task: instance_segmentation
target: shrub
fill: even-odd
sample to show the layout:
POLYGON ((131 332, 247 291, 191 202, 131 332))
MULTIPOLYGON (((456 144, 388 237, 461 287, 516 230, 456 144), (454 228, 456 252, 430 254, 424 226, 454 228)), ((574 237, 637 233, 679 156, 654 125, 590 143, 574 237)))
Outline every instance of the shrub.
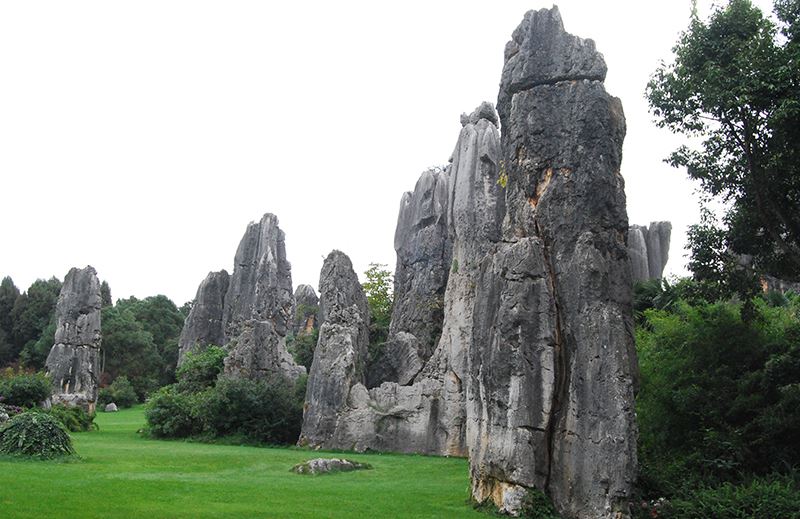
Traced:
POLYGON ((553 504, 549 497, 541 491, 537 489, 530 489, 525 496, 523 500, 520 516, 527 519, 561 519, 561 516, 557 513, 553 504))
POLYGON ((281 444, 294 443, 298 438, 302 422, 302 400, 297 397, 295 386, 281 378, 270 380, 257 380, 221 378, 214 389, 210 391, 203 412, 207 430, 213 436, 241 436, 251 441, 260 443, 281 444))
POLYGON ((313 362, 314 352, 318 341, 319 329, 315 329, 310 333, 301 333, 296 336, 287 336, 287 347, 297 364, 302 365, 309 371, 313 362))
POLYGON ((710 518, 719 519, 760 519, 767 518, 800 519, 800 486, 786 478, 773 478, 771 479, 755 479, 745 484, 735 485, 728 483, 712 488, 701 488, 685 498, 672 500, 663 517, 678 519, 710 518))
POLYGON ((197 392, 213 386, 216 382, 217 378, 224 368, 224 362, 227 352, 222 348, 212 345, 200 353, 188 352, 183 363, 177 371, 178 387, 180 391, 191 392, 197 392))
POLYGON ((175 384, 162 388, 152 395, 146 405, 145 415, 148 425, 147 430, 153 437, 170 438, 183 438, 201 434, 203 427, 203 422, 200 416, 201 410, 204 406, 205 393, 187 393, 178 391, 175 384))
POLYGON ((98 394, 98 400, 104 405, 113 402, 120 408, 128 408, 136 404, 138 401, 137 393, 127 377, 123 375, 118 377, 114 381, 109 387, 104 390, 102 395, 98 394))
POLYGON ((4 399, 5 404, 29 408, 38 406, 42 402, 48 399, 51 395, 51 385, 49 380, 42 373, 28 374, 19 373, 0 380, 0 394, 4 399))
POLYGON ((8 423, 0 429, 0 453, 9 455, 34 457, 47 459, 74 454, 71 439, 66 430, 59 420, 48 414, 40 412, 25 412, 10 419, 8 423))
POLYGON ((94 421, 95 415, 87 413, 82 407, 65 406, 61 404, 57 404, 52 406, 48 413, 57 419, 71 432, 83 432, 91 430, 97 430, 98 426, 94 421))

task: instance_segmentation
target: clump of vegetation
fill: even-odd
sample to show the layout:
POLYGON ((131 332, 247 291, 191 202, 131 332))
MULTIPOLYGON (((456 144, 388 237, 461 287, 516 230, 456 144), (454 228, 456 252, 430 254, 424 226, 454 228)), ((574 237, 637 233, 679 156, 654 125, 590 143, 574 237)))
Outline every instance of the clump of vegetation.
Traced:
POLYGON ((100 389, 98 393, 98 403, 101 405, 106 405, 113 402, 120 408, 130 408, 138 402, 138 396, 133 386, 126 376, 119 376, 109 387, 100 389))
POLYGON ((219 377, 224 365, 225 350, 217 347, 212 347, 202 353, 190 355, 179 370, 177 383, 160 389, 148 401, 145 412, 149 432, 153 437, 170 438, 195 438, 205 440, 224 438, 241 442, 263 444, 290 444, 296 442, 302 423, 302 408, 305 391, 305 379, 293 384, 280 377, 257 380, 219 377))
POLYGON ((60 404, 55 404, 46 412, 57 419, 63 424, 65 428, 72 432, 84 432, 98 429, 97 425, 94 421, 95 415, 92 413, 87 413, 83 408, 74 406, 67 406, 60 404))
POLYGON ((520 516, 526 519, 561 519, 561 516, 557 513, 553 504, 549 497, 543 491, 536 489, 530 489, 525 496, 523 500, 520 516))
POLYGON ((313 361, 314 353, 319 337, 319 330, 315 329, 310 333, 301 333, 296 336, 287 336, 287 348, 292 355, 296 363, 305 367, 309 372, 313 361))
POLYGON ((384 264, 371 263, 365 274, 366 280, 362 285, 367 299, 370 313, 369 340, 370 358, 376 358, 387 340, 393 305, 393 276, 384 264))
POLYGON ((32 457, 43 459, 50 459, 74 454, 71 439, 67 431, 60 421, 47 413, 35 412, 25 412, 10 419, 7 424, 0 428, 0 453, 6 455, 32 457))
POLYGON ((3 403, 9 405, 27 408, 36 407, 51 396, 51 384, 44 374, 40 373, 34 373, 14 372, 9 369, 6 373, 0 380, 0 395, 3 399, 3 403))

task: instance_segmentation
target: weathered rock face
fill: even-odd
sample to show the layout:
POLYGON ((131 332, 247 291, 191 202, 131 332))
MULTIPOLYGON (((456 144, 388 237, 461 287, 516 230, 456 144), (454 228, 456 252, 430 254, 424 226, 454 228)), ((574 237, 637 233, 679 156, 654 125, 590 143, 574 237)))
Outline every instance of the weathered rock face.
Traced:
POLYGON ((632 276, 634 282, 646 281, 663 277, 663 272, 668 260, 671 232, 671 222, 651 222, 650 226, 631 225, 628 230, 628 247, 631 260, 632 276))
POLYGON ((448 175, 439 169, 431 169, 424 172, 420 177, 413 192, 407 192, 402 196, 394 242, 397 258, 394 280, 394 302, 388 340, 379 358, 369 368, 368 387, 375 387, 386 381, 397 382, 403 385, 410 383, 431 355, 440 336, 443 318, 444 294, 451 265, 452 244, 448 226, 448 175))
POLYGON ((490 499, 505 511, 516 511, 527 488, 536 487, 548 493, 561 514, 571 518, 624 517, 636 471, 634 403, 635 352, 632 333, 631 274, 625 239, 628 227, 622 178, 619 173, 625 125, 620 101, 606 94, 603 84, 606 68, 592 41, 566 34, 557 8, 528 12, 506 48, 498 106, 502 127, 502 166, 507 177, 506 210, 502 239, 481 262, 475 297, 467 386, 467 443, 469 447, 473 498, 480 502, 490 499))
POLYGON ((223 346, 226 342, 223 321, 224 302, 229 284, 229 275, 226 270, 209 273, 200 285, 197 291, 194 304, 184 324, 179 341, 179 352, 178 365, 180 366, 189 351, 201 352, 210 345, 223 346))
POLYGON ((233 270, 225 298, 222 318, 226 341, 230 351, 225 360, 225 375, 255 378, 272 375, 281 375, 294 381, 305 372, 305 368, 296 364, 286 348, 285 339, 292 322, 293 297, 290 265, 286 258, 284 233, 278 226, 278 218, 274 215, 266 213, 260 222, 249 224, 236 253, 233 270))
POLYGON ((318 328, 318 324, 319 298, 311 285, 300 284, 297 288, 294 294, 294 303, 292 333, 296 336, 302 334, 308 334, 312 333, 314 329, 318 328))
POLYGON ((341 434, 341 421, 346 418, 347 403, 351 390, 355 385, 363 387, 368 352, 369 330, 369 310, 366 297, 348 257, 340 251, 332 251, 325 260, 320 274, 320 318, 322 323, 319 332, 319 338, 307 384, 303 424, 299 444, 315 447, 348 449, 352 447, 341 434))
POLYGON ((96 405, 100 368, 98 360, 101 343, 101 306, 100 283, 93 267, 88 266, 83 269, 74 268, 69 271, 63 283, 56 307, 57 325, 54 344, 46 361, 46 368, 53 384, 53 402, 82 407, 92 413, 96 405))
MULTIPOLYGON (((335 446, 360 450, 394 451, 463 456, 467 454, 465 439, 465 380, 467 375, 468 345, 472 332, 472 308, 479 259, 500 236, 500 224, 503 211, 502 187, 498 184, 499 166, 499 136, 494 108, 485 102, 471 115, 462 117, 463 127, 448 171, 446 204, 439 189, 445 184, 438 174, 425 173, 412 198, 431 202, 437 198, 442 201, 430 207, 433 214, 440 215, 440 208, 446 208, 446 232, 441 227, 441 217, 428 220, 429 224, 417 227, 417 237, 406 238, 399 231, 400 243, 422 241, 432 257, 418 260, 439 269, 446 264, 448 271, 434 274, 423 268, 415 270, 413 265, 406 271, 411 289, 397 296, 401 308, 409 308, 416 298, 427 298, 436 292, 443 277, 447 282, 443 303, 444 313, 443 332, 433 353, 423 368, 418 337, 401 328, 428 329, 436 325, 430 314, 408 310, 395 313, 392 325, 397 366, 411 367, 405 372, 412 376, 398 376, 396 382, 385 382, 369 390, 359 383, 351 387, 343 410, 339 411, 335 434, 335 446), (452 258, 448 261, 446 252, 452 243, 452 258), (434 233, 432 228, 433 221, 438 222, 434 233), (424 325, 417 328, 408 323, 424 325)), ((405 267, 402 254, 412 255, 401 246, 398 250, 398 271, 405 267)), ((398 230, 408 228, 402 208, 398 230)), ((315 365, 311 376, 320 368, 315 365)))

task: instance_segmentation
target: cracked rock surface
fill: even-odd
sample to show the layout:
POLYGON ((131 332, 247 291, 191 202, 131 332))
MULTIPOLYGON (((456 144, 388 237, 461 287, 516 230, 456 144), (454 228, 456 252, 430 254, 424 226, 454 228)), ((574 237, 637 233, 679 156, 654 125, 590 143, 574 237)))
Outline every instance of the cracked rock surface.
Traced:
POLYGON ((661 222, 651 222, 650 226, 631 225, 628 230, 628 245, 631 261, 633 282, 637 282, 663 278, 664 269, 668 261, 671 232, 672 227, 670 222, 663 221, 661 222))
POLYGON ((94 412, 96 404, 100 372, 99 355, 101 344, 101 307, 100 284, 94 267, 88 266, 82 269, 72 268, 66 276, 59 295, 56 307, 57 326, 54 339, 54 344, 46 360, 46 369, 53 386, 52 402, 73 406, 79 406, 90 412, 94 412))
POLYGON ((628 227, 620 165, 625 123, 620 101, 606 93, 603 84, 606 67, 593 42, 566 34, 557 8, 528 12, 507 46, 498 107, 503 132, 501 141, 503 168, 507 175, 506 210, 502 239, 482 261, 476 289, 472 340, 469 346, 469 378, 467 382, 467 444, 469 448, 473 499, 480 502, 491 499, 501 510, 516 512, 526 488, 537 487, 548 494, 561 514, 570 518, 624 518, 636 470, 636 429, 634 413, 634 380, 636 369, 631 303, 631 273, 626 242, 628 227))
POLYGON ((204 350, 210 345, 223 346, 226 342, 223 321, 223 312, 225 296, 228 289, 230 276, 227 271, 223 270, 218 272, 210 272, 200 285, 197 291, 193 305, 185 321, 179 340, 179 349, 178 366, 180 366, 188 352, 199 352, 204 350))

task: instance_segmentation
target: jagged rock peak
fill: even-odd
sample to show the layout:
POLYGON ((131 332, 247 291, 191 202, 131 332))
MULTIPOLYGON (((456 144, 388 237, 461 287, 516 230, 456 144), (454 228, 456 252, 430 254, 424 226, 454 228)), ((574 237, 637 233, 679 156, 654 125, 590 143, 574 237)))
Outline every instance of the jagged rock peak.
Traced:
POLYGON ((100 283, 94 267, 88 266, 83 269, 72 268, 66 276, 60 292, 56 307, 57 326, 53 346, 46 361, 46 368, 53 385, 53 402, 80 406, 93 413, 96 404, 100 367, 98 363, 98 355, 101 344, 101 314, 102 300, 100 292, 100 283))
POLYGON ((498 127, 499 123, 498 117, 493 104, 489 102, 483 102, 470 114, 463 113, 460 118, 462 126, 466 126, 468 124, 475 124, 482 119, 486 119, 494 125, 498 127))
POLYGON ((532 10, 526 13, 521 23, 513 34, 505 49, 505 64, 502 75, 502 85, 498 107, 501 112, 514 93, 544 84, 552 84, 560 81, 589 80, 604 81, 607 69, 603 56, 597 51, 593 40, 580 38, 566 32, 558 8, 554 6, 550 9, 532 10))
POLYGON ((663 278, 663 272, 669 258, 669 250, 672 226, 670 222, 663 221, 661 222, 651 222, 650 226, 631 225, 628 230, 628 247, 630 255, 634 282, 663 278))
POLYGON ((182 364, 188 351, 201 352, 210 345, 224 346, 226 342, 225 335, 223 317, 225 297, 228 289, 230 276, 225 269, 218 272, 210 272, 198 288, 192 308, 185 321, 179 340, 179 350, 178 367, 182 364))
POLYGON ((227 375, 255 378, 277 374, 294 381, 305 372, 305 368, 296 364, 286 349, 285 339, 292 321, 294 298, 292 290, 291 267, 286 256, 285 235, 278 225, 278 217, 267 212, 258 223, 250 222, 236 252, 233 270, 224 302, 223 321, 226 341, 230 347, 230 352, 225 361, 225 371, 227 375))
POLYGON ((301 284, 296 289, 294 295, 294 304, 293 323, 292 330, 294 335, 305 334, 311 333, 314 329, 318 328, 318 323, 319 299, 313 287, 306 284, 301 284))
POLYGON ((349 449, 353 444, 342 437, 340 418, 346 411, 351 388, 358 386, 363 388, 364 374, 368 353, 369 310, 367 300, 350 260, 343 252, 335 250, 324 261, 320 276, 320 312, 321 322, 318 341, 307 385, 303 423, 299 444, 315 447, 349 449))
POLYGON ((556 8, 528 12, 507 46, 498 105, 503 132, 501 138, 502 164, 507 177, 503 236, 481 262, 476 292, 467 386, 467 443, 469 447, 473 498, 480 502, 490 499, 500 508, 513 514, 519 510, 521 498, 530 487, 546 491, 564 518, 624 518, 636 473, 636 432, 633 391, 637 360, 632 336, 631 277, 625 238, 628 226, 620 164, 625 125, 621 103, 604 90, 605 63, 592 42, 566 33, 556 8))

